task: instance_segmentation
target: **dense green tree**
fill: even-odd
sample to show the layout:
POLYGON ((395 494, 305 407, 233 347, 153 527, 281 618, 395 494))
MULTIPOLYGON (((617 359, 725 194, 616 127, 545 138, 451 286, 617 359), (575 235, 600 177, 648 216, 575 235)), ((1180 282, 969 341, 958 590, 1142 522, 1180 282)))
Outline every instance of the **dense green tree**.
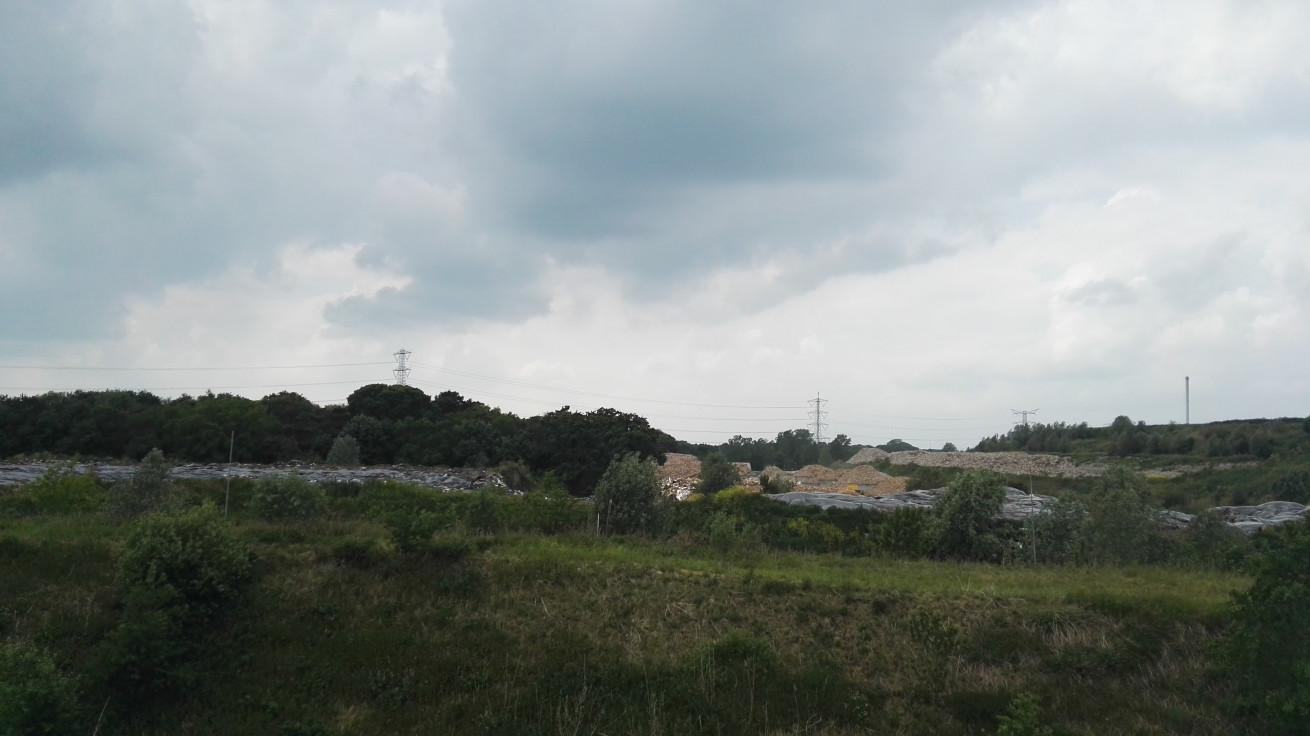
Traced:
POLYGON ((989 471, 972 471, 960 475, 936 498, 930 530, 932 545, 938 557, 975 561, 995 561, 1001 558, 1002 546, 996 534, 998 523, 997 519, 1004 497, 1003 477, 989 471))
POLYGON ((335 439, 326 459, 326 464, 347 467, 357 467, 360 463, 360 452, 359 445, 353 436, 342 434, 335 439))
POLYGON ((405 419, 419 419, 429 414, 431 407, 431 400, 422 390, 412 386, 397 384, 375 384, 364 385, 353 392, 346 400, 352 416, 367 416, 384 421, 397 421, 405 419))
POLYGON ((812 433, 807 429, 788 430, 778 433, 775 440, 777 465, 786 470, 795 470, 818 461, 819 454, 819 448, 813 437, 812 433))
POLYGON ((266 396, 258 401, 272 421, 272 429, 266 437, 266 446, 261 449, 260 455, 280 460, 292 459, 315 460, 323 457, 327 450, 322 444, 322 430, 320 420, 323 410, 299 394, 284 391, 266 396))
POLYGON ((277 432, 277 422, 259 402, 233 395, 207 393, 194 398, 186 395, 164 403, 159 420, 160 447, 169 456, 200 462, 219 463, 228 461, 230 445, 234 442, 233 451, 236 459, 243 462, 270 462, 278 459, 269 437, 277 432))
POLYGON ((856 450, 853 446, 850 438, 844 434, 838 434, 832 441, 828 443, 828 450, 833 461, 838 462, 844 462, 855 454, 856 450))
POLYGON ((662 493, 662 485, 657 465, 652 458, 642 458, 636 453, 629 453, 614 458, 596 485, 594 501, 601 528, 605 531, 613 533, 626 533, 652 531, 657 523, 658 503, 662 493))
POLYGON ((920 449, 915 446, 901 439, 893 439, 882 445, 877 445, 878 448, 888 452, 914 451, 920 449))
POLYGON ((467 399, 455 391, 448 390, 440 393, 432 399, 432 408, 437 416, 444 416, 458 413, 482 405, 478 402, 467 399))
POLYGON ((394 463, 397 447, 393 422, 380 420, 369 415, 360 415, 351 418, 341 432, 355 438, 359 446, 361 462, 367 465, 394 463))
POLYGON ((611 409, 600 409, 584 414, 572 412, 565 408, 529 419, 522 454, 536 473, 554 471, 573 495, 587 495, 606 471, 612 458, 630 453, 662 463, 666 453, 676 448, 676 439, 650 426, 645 418, 611 409))

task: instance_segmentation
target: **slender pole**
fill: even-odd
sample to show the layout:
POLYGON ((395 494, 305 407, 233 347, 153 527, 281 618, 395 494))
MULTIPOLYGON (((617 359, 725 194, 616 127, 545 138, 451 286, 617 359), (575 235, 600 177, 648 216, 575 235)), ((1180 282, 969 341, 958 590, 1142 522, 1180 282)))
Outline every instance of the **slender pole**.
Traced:
POLYGON ((230 471, 233 458, 235 432, 233 430, 230 437, 229 458, 228 466, 225 471, 225 498, 224 515, 227 516, 230 502, 230 471))
POLYGON ((1035 500, 1033 490, 1033 478, 1030 472, 1029 479, 1029 495, 1030 499, 1029 510, 1029 519, 1030 541, 1032 549, 1033 564, 1037 565, 1037 551, 1035 535, 1035 528, 1033 524, 1032 517, 1035 500))
POLYGON ((1185 376, 1185 425, 1190 425, 1190 376, 1185 376))

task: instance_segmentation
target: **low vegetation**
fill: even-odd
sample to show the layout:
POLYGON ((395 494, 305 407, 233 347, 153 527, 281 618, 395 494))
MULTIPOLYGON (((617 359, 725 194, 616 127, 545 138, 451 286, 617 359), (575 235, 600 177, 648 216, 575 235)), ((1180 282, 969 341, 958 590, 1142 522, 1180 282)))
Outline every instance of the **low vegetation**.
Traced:
POLYGON ((609 410, 519 420, 453 395, 365 386, 343 412, 314 413, 287 395, 247 403, 219 395, 168 403, 115 394, 0 402, 0 420, 25 447, 97 442, 145 458, 131 481, 107 483, 58 463, 26 487, 0 488, 0 734, 461 733, 570 734, 838 734, 1301 733, 1310 714, 1310 654, 1301 619, 1310 602, 1310 531, 1301 523, 1246 539, 1203 514, 1184 533, 1161 530, 1153 510, 1161 505, 1194 512, 1227 501, 1293 500, 1310 492, 1310 433, 1300 420, 1167 430, 1170 445, 1151 444, 1156 429, 1120 420, 1108 429, 1035 426, 1071 453, 1147 449, 1095 479, 1033 480, 949 469, 883 466, 917 488, 946 488, 934 509, 890 513, 788 506, 741 487, 732 462, 840 462, 850 449, 848 438, 821 446, 799 430, 706 453, 700 491, 681 503, 662 497, 655 459, 673 444, 641 419, 609 410), (217 418, 234 411, 252 422, 286 416, 246 453, 312 457, 343 465, 397 461, 495 464, 509 485, 453 494, 400 483, 314 484, 293 473, 231 481, 170 481, 165 454, 94 429, 115 400, 148 438, 182 426, 183 458, 211 458, 225 449, 217 418), (1059 496, 1051 512, 1017 523, 996 518, 1006 484, 1059 496), (1157 472, 1164 459, 1226 461, 1205 472, 1167 477, 1157 472), (43 415, 82 423, 65 440, 39 434, 43 415), (1246 454, 1211 455, 1212 446, 1246 454))
MULTIPOLYGON (((75 495, 76 476, 56 474, 0 498, 0 723, 11 733, 585 733, 1199 733, 1269 732, 1304 705, 1300 681, 1278 674, 1305 665, 1306 652, 1286 646, 1283 659, 1268 658, 1269 644, 1291 634, 1288 576, 1304 575, 1304 531, 1285 533, 1217 557, 1198 551, 1212 542, 1184 535, 1150 543, 1152 559, 1088 556, 1083 564, 1033 564, 1024 557, 1039 530, 992 519, 999 477, 962 474, 951 484, 956 500, 935 512, 867 513, 786 506, 735 487, 674 504, 649 495, 652 464, 632 454, 616 459, 599 483, 596 504, 573 499, 553 480, 520 497, 495 490, 445 494, 397 483, 313 485, 312 501, 293 475, 232 484, 229 516, 219 511, 226 490, 216 481, 142 491, 174 500, 138 518, 60 502, 43 509, 37 500, 75 495)), ((1109 549, 1140 543, 1131 524, 1095 543, 1109 549)), ((1119 491, 1138 490, 1126 474, 1119 491)))

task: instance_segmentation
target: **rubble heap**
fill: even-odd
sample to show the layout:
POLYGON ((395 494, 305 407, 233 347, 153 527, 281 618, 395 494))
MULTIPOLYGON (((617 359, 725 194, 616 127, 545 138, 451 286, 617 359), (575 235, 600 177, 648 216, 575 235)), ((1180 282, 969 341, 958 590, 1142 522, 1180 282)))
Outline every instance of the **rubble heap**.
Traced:
MULTIPOLYGON (((875 497, 826 492, 808 492, 800 491, 781 494, 767 494, 767 498, 793 505, 810 505, 825 508, 868 509, 885 512, 908 507, 930 509, 945 488, 893 493, 875 497)), ((1263 529, 1297 521, 1306 517, 1307 507, 1298 503, 1283 501, 1273 501, 1255 506, 1228 506, 1211 508, 1210 512, 1225 520, 1231 531, 1250 536, 1263 529)), ((1047 507, 1055 498, 1038 494, 1028 494, 1016 488, 1007 487, 999 517, 1014 521, 1024 521, 1032 516, 1047 513, 1047 507)), ((1162 510, 1155 513, 1161 527, 1174 530, 1186 529, 1195 517, 1178 511, 1162 510)))
MULTIPOLYGON (((221 480, 227 477, 253 479, 272 474, 296 473, 313 482, 339 482, 356 483, 391 480, 446 490, 468 490, 485 486, 505 487, 503 479, 496 473, 475 469, 448 469, 397 465, 381 467, 350 468, 302 463, 290 463, 273 465, 223 464, 191 464, 175 465, 168 476, 173 479, 221 480)), ((0 486, 29 483, 41 476, 53 463, 32 463, 17 465, 0 465, 0 486)), ((138 466, 123 464, 94 464, 80 463, 72 466, 73 473, 93 474, 104 480, 113 481, 130 480, 138 466)))

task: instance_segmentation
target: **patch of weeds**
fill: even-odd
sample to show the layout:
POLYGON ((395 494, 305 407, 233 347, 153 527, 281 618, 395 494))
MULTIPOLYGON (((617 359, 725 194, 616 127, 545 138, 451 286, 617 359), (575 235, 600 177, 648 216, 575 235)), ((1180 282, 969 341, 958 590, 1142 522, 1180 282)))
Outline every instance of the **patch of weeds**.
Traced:
POLYGON ((870 602, 870 609, 873 614, 878 616, 896 614, 903 610, 909 605, 910 597, 900 592, 893 591, 889 592, 881 592, 875 595, 870 602))
POLYGON ((281 736, 330 736, 331 732, 324 726, 316 722, 307 720, 295 722, 286 723, 281 726, 280 730, 281 736))
POLYGON ((1000 622, 994 624, 981 626, 972 631, 963 642, 961 654, 968 659, 979 662, 994 663, 1018 663, 1031 656, 1037 656, 1048 652, 1048 648, 1040 636, 1012 623, 1000 622))
POLYGON ((384 548, 375 541, 370 539, 346 539, 338 542, 331 548, 330 557, 340 563, 347 566, 362 570, 371 569, 386 561, 389 556, 384 548))
POLYGON ((760 582, 758 588, 759 592, 766 595, 786 595, 794 593, 797 589, 796 585, 788 581, 779 579, 767 579, 760 582))
POLYGON ((1017 696, 1012 700, 1006 710, 997 720, 997 736, 1053 736, 1053 729, 1043 724, 1041 707, 1036 697, 1026 693, 1017 696))
POLYGON ((475 546, 471 539, 461 535, 451 534, 436 535, 422 547, 422 551, 429 556, 443 561, 455 562, 465 559, 475 551, 475 546))
POLYGON ((1043 663, 1048 667, 1064 674, 1082 677, 1098 677, 1125 670, 1134 662, 1114 649, 1087 646, 1065 649, 1054 653, 1044 658, 1043 663))
POLYGON ((1011 694, 1002 692, 965 690, 948 694, 945 699, 946 708, 953 717, 971 728, 980 728, 991 729, 996 727, 1000 717, 1011 703, 1011 694))
POLYGON ((414 674, 412 670, 397 670, 390 667, 369 672, 368 679, 369 690, 373 698, 383 707, 390 710, 396 710, 400 708, 409 700, 414 674))
POLYGON ((920 607, 910 612, 906 619, 906 624, 911 640, 940 655, 954 654, 960 647, 963 640, 960 628, 940 613, 932 609, 920 607))

